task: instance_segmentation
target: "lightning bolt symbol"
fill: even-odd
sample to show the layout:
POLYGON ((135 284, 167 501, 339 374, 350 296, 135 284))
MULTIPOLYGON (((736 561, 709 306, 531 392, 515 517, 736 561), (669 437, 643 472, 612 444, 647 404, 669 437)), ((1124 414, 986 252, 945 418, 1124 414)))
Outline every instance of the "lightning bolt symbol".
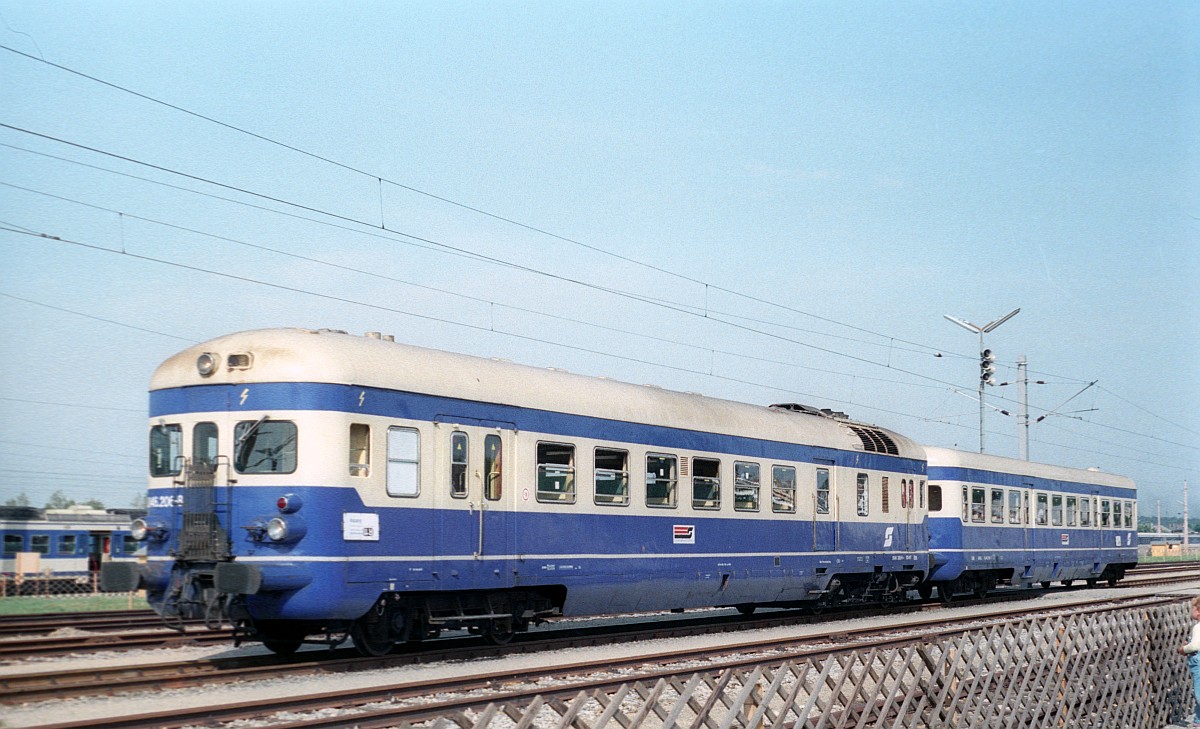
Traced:
POLYGON ((360 395, 358 401, 359 407, 362 407, 365 397, 365 391, 360 391, 360 395))
POLYGON ((249 388, 245 388, 241 393, 239 405, 244 405, 249 393, 249 388))

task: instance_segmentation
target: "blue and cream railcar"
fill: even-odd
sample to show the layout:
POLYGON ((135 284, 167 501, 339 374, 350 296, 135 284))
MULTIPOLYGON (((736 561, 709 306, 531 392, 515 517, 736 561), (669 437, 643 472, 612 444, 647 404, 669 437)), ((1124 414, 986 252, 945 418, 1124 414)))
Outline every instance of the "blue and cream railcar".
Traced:
POLYGON ((927 446, 930 548, 935 563, 929 579, 945 600, 962 591, 983 595, 998 583, 1024 586, 1086 580, 1090 586, 1101 580, 1114 584, 1137 562, 1136 525, 1136 487, 1129 478, 1090 470, 1082 470, 927 446))
POLYGON ((448 627, 467 627, 500 640, 541 617, 731 605, 741 607, 898 599, 928 575, 923 449, 898 434, 800 406, 761 407, 397 344, 377 336, 293 329, 244 332, 202 343, 166 361, 154 375, 151 394, 149 516, 137 526, 150 551, 146 568, 112 572, 113 585, 144 584, 154 607, 165 614, 216 614, 228 601, 241 636, 262 641, 275 650, 291 650, 306 636, 349 632, 364 652, 384 651, 397 641, 422 638, 448 627))
POLYGON ((134 540, 124 540, 130 534, 131 516, 126 512, 77 507, 62 509, 41 509, 30 507, 0 507, 0 540, 2 544, 0 555, 0 574, 11 577, 21 575, 86 582, 109 560, 134 557, 133 553, 125 554, 126 547, 136 549, 141 546, 134 540))

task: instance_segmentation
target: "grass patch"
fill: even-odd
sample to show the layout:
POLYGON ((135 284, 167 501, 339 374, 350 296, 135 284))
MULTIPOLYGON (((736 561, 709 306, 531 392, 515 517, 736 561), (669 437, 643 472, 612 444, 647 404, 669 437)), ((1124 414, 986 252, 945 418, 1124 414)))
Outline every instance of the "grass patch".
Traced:
POLYGON ((135 595, 131 599, 130 595, 86 595, 84 596, 29 596, 0 598, 0 615, 27 615, 137 609, 149 609, 145 596, 135 595))

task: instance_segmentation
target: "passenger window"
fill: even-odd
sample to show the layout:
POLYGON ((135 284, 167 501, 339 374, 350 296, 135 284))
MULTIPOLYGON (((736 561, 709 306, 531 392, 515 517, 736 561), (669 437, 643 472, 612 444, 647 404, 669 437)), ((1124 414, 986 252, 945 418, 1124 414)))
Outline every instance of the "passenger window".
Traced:
POLYGON ((349 432, 349 450, 348 454, 349 472, 350 476, 364 477, 369 476, 370 456, 370 427, 366 424, 351 424, 349 432))
POLYGON ((289 421, 270 421, 265 418, 258 421, 243 421, 238 423, 234 431, 235 449, 235 469, 240 473, 250 474, 291 473, 296 470, 297 452, 297 429, 295 424, 289 421))
POLYGON ((1134 514, 1135 502, 1130 501, 1126 503, 1125 515, 1125 519, 1124 523, 1126 528, 1133 528, 1135 520, 1134 514))
POLYGON ((1113 501, 1113 513, 1112 524, 1114 528, 1121 528, 1123 523, 1122 514, 1122 501, 1113 501))
POLYGON ((771 493, 772 511, 776 513, 796 513, 796 471, 794 467, 777 465, 772 468, 772 489, 771 493))
POLYGON ((1048 499, 1046 494, 1042 493, 1036 494, 1036 524, 1043 526, 1048 525, 1048 499))
MULTIPOLYGON (((919 483, 919 509, 925 509, 926 503, 926 482, 922 479, 919 483)), ((940 510, 940 498, 939 500, 939 512, 940 510)))
POLYGON ((664 507, 675 508, 677 501, 677 457, 668 455, 647 455, 646 462, 646 505, 652 507, 664 507))
POLYGON ((1085 497, 1080 499, 1080 525, 1083 527, 1088 527, 1092 526, 1092 512, 1090 499, 1085 497))
POLYGON ((1066 499, 1066 526, 1073 527, 1077 525, 1077 505, 1078 501, 1077 497, 1069 496, 1066 499))
POLYGON ((605 505, 628 505, 629 499, 628 451, 598 448, 595 451, 595 488, 594 499, 595 503, 605 505))
POLYGON ((1063 526, 1063 497, 1057 494, 1052 496, 1051 505, 1052 526, 1063 526))
POLYGON ((215 469, 218 453, 218 428, 216 424, 211 422, 202 422, 196 424, 193 429, 193 452, 192 457, 194 465, 204 464, 210 470, 215 469))
POLYGON ((47 535, 32 535, 30 539, 30 551, 35 553, 46 554, 50 554, 50 537, 47 535))
POLYGON ((760 472, 760 465, 756 463, 735 462, 734 504, 735 510, 746 511, 759 511, 760 472))
POLYGON ((419 432, 415 429, 392 426, 388 429, 387 448, 387 493, 391 496, 414 497, 419 495, 420 461, 420 441, 419 432))
POLYGON ((881 479, 881 513, 889 513, 889 477, 883 476, 881 479))
POLYGON ((467 433, 456 431, 451 434, 450 460, 451 468, 450 477, 451 497, 456 498, 465 498, 468 494, 467 478, 468 474, 468 455, 469 439, 467 433))
POLYGON ((61 555, 71 555, 75 554, 77 545, 77 535, 71 534, 66 535, 60 535, 58 539, 57 553, 61 555))
POLYGON ((822 468, 818 468, 816 472, 816 514, 829 514, 830 473, 828 469, 822 468))
POLYGON ((869 475, 862 472, 857 475, 857 516, 869 516, 869 475))
POLYGON ((1008 493, 1008 499, 1009 523, 1013 524, 1017 524, 1021 523, 1021 492, 1016 490, 1010 490, 1008 493))
POLYGON ((973 488, 971 496, 971 522, 981 523, 985 522, 986 496, 986 488, 973 488))
POLYGON ((3 540, 3 556, 12 556, 19 552, 24 551, 24 541, 22 536, 18 534, 5 534, 3 540))
POLYGON ((942 498, 942 489, 940 485, 934 484, 928 485, 928 497, 929 513, 935 513, 939 512, 943 509, 942 498))
POLYGON ((964 523, 968 522, 970 518, 970 499, 968 487, 964 486, 962 489, 962 519, 964 523))
POLYGON ((500 436, 495 434, 490 434, 485 437, 484 447, 485 455, 484 469, 485 475, 485 483, 484 487, 485 497, 489 500, 499 500, 502 495, 502 442, 500 436))
POLYGON ((575 447, 569 444, 538 442, 536 449, 537 476, 536 499, 542 502, 575 503, 575 468, 574 459, 575 447))
POLYGON ((182 453, 182 429, 180 425, 158 425, 151 428, 149 439, 149 465, 150 475, 155 477, 179 475, 181 471, 182 453))
POLYGON ((1109 527, 1110 523, 1110 500, 1100 500, 1100 528, 1109 527))
POLYGON ((1002 489, 991 489, 990 518, 991 523, 1004 523, 1004 493, 1002 489))
POLYGON ((692 508, 712 510, 720 508, 720 490, 719 461, 714 459, 694 458, 692 464, 692 508))
POLYGON ((901 500, 901 509, 907 509, 909 506, 909 499, 908 495, 909 483, 907 479, 902 479, 900 492, 901 500))

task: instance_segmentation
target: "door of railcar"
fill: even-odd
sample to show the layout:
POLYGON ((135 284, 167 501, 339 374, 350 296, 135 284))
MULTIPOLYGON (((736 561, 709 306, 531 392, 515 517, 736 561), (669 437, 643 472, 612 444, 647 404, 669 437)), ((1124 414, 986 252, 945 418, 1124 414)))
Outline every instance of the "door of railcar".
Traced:
POLYGON ((515 480, 513 458, 515 431, 510 427, 489 427, 480 421, 468 418, 449 418, 455 425, 441 425, 438 436, 448 440, 449 499, 445 501, 446 507, 439 509, 440 523, 438 550, 443 558, 456 561, 466 570, 487 581, 490 587, 498 576, 504 582, 511 573, 507 563, 512 551, 512 509, 515 480), (478 424, 486 427, 470 427, 478 424))
POLYGON ((834 551, 837 547, 837 502, 833 485, 832 475, 834 471, 833 467, 821 465, 816 468, 815 490, 813 498, 813 551, 834 551))

